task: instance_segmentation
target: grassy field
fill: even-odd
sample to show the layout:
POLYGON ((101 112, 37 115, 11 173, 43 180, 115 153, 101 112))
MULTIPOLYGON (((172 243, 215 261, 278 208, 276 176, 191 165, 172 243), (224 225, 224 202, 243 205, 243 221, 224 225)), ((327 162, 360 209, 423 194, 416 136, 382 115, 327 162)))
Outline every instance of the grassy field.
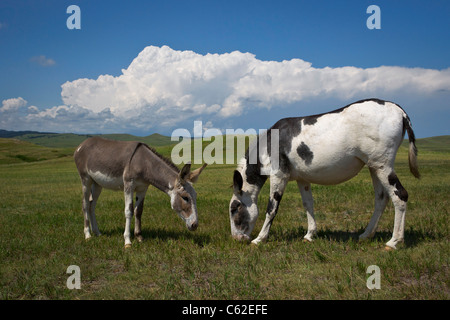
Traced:
MULTIPOLYGON (((449 233, 450 155, 446 139, 440 142, 419 141, 419 161, 422 179, 415 180, 408 170, 406 148, 402 147, 397 158, 396 171, 409 195, 404 244, 398 251, 384 251, 384 243, 390 239, 393 227, 393 207, 390 203, 381 219, 375 239, 361 243, 356 240, 369 221, 373 208, 373 189, 367 168, 349 182, 336 186, 312 186, 319 233, 314 243, 305 243, 301 240, 307 229, 306 217, 295 182, 289 184, 267 242, 257 247, 233 241, 230 236, 228 209, 234 165, 211 165, 206 168, 196 185, 198 195, 199 229, 190 233, 176 214, 171 210, 168 196, 152 187, 148 191, 142 219, 144 242, 133 241, 133 248, 125 250, 123 245, 124 213, 123 193, 104 190, 97 207, 97 219, 102 235, 85 242, 81 209, 81 185, 71 156, 73 149, 46 148, 3 138, 0 142, 0 299, 284 299, 450 299, 449 233), (81 290, 69 290, 65 284, 69 276, 66 272, 69 265, 78 265, 81 271, 81 290), (366 271, 370 265, 377 265, 381 272, 381 289, 368 290, 366 283, 369 276, 366 271)), ((268 183, 260 194, 260 214, 254 235, 261 229, 268 197, 268 183)), ((156 149, 169 156, 171 146, 161 146, 156 149)))

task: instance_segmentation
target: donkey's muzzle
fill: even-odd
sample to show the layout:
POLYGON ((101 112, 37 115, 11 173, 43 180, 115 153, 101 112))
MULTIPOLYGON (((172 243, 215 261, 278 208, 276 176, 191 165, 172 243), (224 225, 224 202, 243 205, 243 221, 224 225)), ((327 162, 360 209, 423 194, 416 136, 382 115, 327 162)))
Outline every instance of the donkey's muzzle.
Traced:
POLYGON ((187 227, 189 231, 195 231, 198 227, 198 218, 193 215, 191 217, 185 220, 186 226, 187 227))
POLYGON ((247 235, 243 233, 238 233, 236 234, 232 234, 232 237, 234 240, 246 242, 250 242, 251 240, 250 236, 247 235))
POLYGON ((190 224, 187 224, 187 226, 190 232, 191 231, 195 231, 198 227, 198 222, 196 221, 190 224))

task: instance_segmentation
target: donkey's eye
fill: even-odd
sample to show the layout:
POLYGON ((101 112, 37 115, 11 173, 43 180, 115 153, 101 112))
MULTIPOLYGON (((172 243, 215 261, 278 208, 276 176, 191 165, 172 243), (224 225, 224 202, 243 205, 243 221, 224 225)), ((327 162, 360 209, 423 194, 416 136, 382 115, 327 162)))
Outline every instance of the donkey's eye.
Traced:
POLYGON ((182 198, 185 202, 189 202, 189 198, 185 196, 182 196, 182 198))
POLYGON ((238 210, 241 205, 241 203, 240 202, 235 200, 231 205, 230 210, 231 208, 231 214, 234 215, 238 210))

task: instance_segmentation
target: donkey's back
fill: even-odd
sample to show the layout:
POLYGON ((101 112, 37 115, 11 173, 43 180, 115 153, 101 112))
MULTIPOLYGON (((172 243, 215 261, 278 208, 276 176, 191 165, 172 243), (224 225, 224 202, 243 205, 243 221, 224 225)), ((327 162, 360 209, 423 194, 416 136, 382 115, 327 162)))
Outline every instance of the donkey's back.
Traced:
POLYGON ((129 162, 133 154, 141 143, 134 141, 118 141, 110 140, 99 137, 93 137, 84 141, 76 150, 74 154, 74 158, 76 165, 81 177, 97 172, 97 173, 116 178, 122 177, 124 169, 129 162))
POLYGON ((271 129, 279 129, 280 143, 281 170, 289 173, 291 180, 303 179, 312 183, 325 184, 337 184, 354 177, 365 164, 370 168, 377 169, 387 165, 393 167, 395 156, 407 129, 411 144, 410 161, 411 172, 418 178, 418 173, 416 160, 415 139, 411 127, 409 118, 402 108, 391 102, 375 99, 369 99, 356 102, 345 107, 327 113, 305 117, 280 119, 271 129))

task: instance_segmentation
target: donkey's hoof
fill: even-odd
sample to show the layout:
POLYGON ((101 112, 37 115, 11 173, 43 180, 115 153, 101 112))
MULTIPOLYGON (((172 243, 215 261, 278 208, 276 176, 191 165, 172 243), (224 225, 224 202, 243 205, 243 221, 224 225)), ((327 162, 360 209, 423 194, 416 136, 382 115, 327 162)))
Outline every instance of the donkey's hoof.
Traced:
POLYGON ((366 235, 361 234, 358 238, 359 243, 360 242, 363 242, 369 240, 369 237, 366 235))
POLYGON ((139 243, 142 243, 144 240, 145 239, 141 236, 137 236, 136 238, 139 243))
POLYGON ((384 250, 387 251, 393 251, 397 249, 389 246, 385 246, 384 250))
POLYGON ((125 244, 125 249, 128 249, 132 247, 132 245, 130 244, 125 244))

